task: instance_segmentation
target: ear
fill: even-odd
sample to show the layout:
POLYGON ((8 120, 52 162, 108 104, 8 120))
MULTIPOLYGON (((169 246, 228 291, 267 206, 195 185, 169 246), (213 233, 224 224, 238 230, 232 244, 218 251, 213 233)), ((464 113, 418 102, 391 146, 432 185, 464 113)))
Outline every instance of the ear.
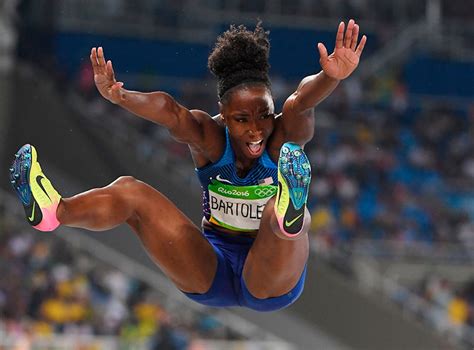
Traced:
POLYGON ((221 121, 225 124, 226 124, 226 121, 223 114, 223 110, 224 108, 222 103, 220 102, 218 102, 219 109, 219 113, 221 121))

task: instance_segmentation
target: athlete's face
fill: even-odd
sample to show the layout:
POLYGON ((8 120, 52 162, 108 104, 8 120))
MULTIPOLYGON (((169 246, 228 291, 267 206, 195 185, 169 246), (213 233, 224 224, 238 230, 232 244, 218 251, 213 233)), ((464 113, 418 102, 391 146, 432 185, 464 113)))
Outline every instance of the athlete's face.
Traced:
POLYGON ((263 85, 256 85, 239 88, 231 92, 231 94, 220 106, 221 117, 228 128, 234 152, 238 155, 253 159, 261 156, 265 148, 267 142, 274 129, 274 103, 269 89, 263 85))

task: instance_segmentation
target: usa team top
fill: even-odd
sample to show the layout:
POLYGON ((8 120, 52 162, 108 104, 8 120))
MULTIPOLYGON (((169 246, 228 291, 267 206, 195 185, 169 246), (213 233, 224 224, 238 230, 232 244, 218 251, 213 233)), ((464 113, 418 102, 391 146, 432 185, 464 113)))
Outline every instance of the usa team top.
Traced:
POLYGON ((224 153, 218 161, 196 169, 197 174, 203 191, 203 215, 210 223, 232 230, 245 232, 259 229, 261 216, 266 203, 277 192, 278 174, 277 165, 270 157, 266 149, 244 178, 237 176, 235 165, 235 155, 230 142, 229 134, 226 127, 226 144, 224 153))

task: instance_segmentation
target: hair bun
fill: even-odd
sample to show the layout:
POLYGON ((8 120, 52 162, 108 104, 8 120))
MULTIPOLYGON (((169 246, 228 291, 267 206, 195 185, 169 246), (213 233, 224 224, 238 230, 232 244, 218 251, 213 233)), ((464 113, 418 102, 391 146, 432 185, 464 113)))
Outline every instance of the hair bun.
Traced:
POLYGON ((220 98, 226 91, 235 86, 245 82, 263 82, 269 85, 268 71, 270 67, 268 61, 270 45, 268 38, 269 32, 265 32, 259 21, 254 31, 250 31, 243 25, 236 26, 232 24, 228 30, 218 37, 215 47, 208 59, 208 66, 210 70, 218 79, 218 94, 220 98))

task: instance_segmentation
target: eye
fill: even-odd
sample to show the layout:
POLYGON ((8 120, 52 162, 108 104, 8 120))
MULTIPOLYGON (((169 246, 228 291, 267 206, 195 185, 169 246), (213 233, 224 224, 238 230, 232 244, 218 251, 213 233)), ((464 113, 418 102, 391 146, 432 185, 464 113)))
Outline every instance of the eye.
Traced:
POLYGON ((245 117, 235 117, 235 121, 239 123, 243 123, 247 122, 247 118, 245 117))

